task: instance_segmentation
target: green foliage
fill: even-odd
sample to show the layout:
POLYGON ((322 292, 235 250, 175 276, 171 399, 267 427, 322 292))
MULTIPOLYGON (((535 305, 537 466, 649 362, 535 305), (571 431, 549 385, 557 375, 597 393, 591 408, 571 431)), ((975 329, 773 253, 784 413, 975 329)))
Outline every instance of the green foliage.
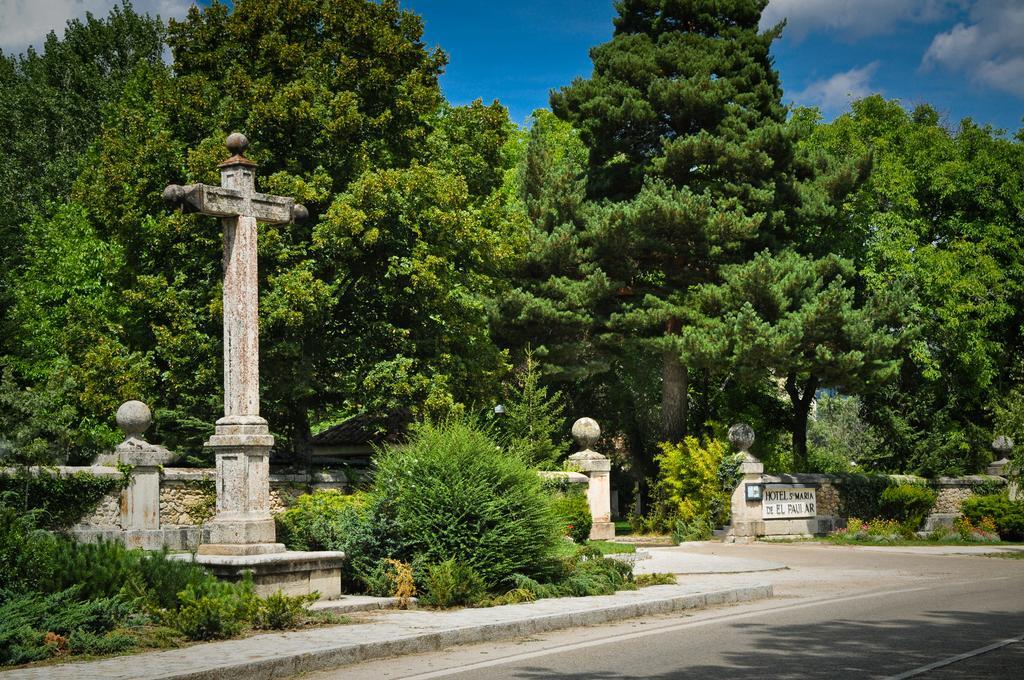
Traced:
POLYGON ((881 497, 884 491, 894 483, 889 476, 875 474, 849 474, 840 476, 835 483, 840 495, 839 516, 848 518, 863 517, 872 518, 879 517, 881 513, 881 497))
POLYGON ((586 493, 579 491, 570 491, 555 496, 552 502, 552 510, 558 518, 564 535, 570 537, 578 545, 583 545, 587 543, 592 527, 592 517, 586 493))
POLYGON ((637 588, 641 588, 659 585, 673 585, 677 583, 677 579, 675 574, 667 573, 654 573, 650 574, 639 574, 635 576, 635 581, 637 588))
POLYGON ((429 606, 443 608, 472 605, 486 595, 486 586, 483 580, 471 566, 450 559, 428 567, 420 603, 429 606))
POLYGON ((287 595, 279 591, 259 600, 253 623, 255 628, 262 629, 282 630, 296 627, 302 619, 308 606, 319 598, 319 594, 315 592, 304 595, 294 596, 287 595))
POLYGON ((655 457, 659 470, 657 484, 658 505, 648 518, 648 531, 673 531, 678 520, 688 527, 694 522, 716 524, 726 520, 732 487, 730 475, 728 488, 723 488, 724 479, 720 474, 724 460, 735 458, 728 451, 728 445, 720 439, 688 437, 678 444, 660 443, 661 452, 655 457))
POLYGON ((1024 541, 1024 501, 1012 501, 1004 494, 984 496, 973 496, 964 500, 961 506, 962 515, 976 525, 980 525, 985 518, 990 518, 994 522, 1000 538, 1004 540, 1017 541, 1024 541))
POLYGON ((829 539, 835 542, 843 544, 850 543, 874 543, 889 544, 901 542, 914 537, 913 531, 895 520, 878 518, 868 521, 864 521, 851 516, 847 521, 847 527, 835 530, 829 535, 829 539))
POLYGON ((559 572, 549 579, 537 580, 522 574, 513 574, 508 580, 512 587, 512 592, 525 591, 534 599, 554 597, 576 597, 612 594, 619 590, 630 590, 636 588, 632 575, 632 565, 620 560, 601 556, 600 552, 583 547, 579 549, 571 556, 561 561, 559 572))
POLYGON ((70 636, 74 647, 95 647, 108 646, 122 648, 126 641, 123 636, 106 635, 123 621, 132 610, 130 603, 120 597, 80 600, 77 588, 73 587, 46 595, 36 592, 18 592, 2 591, 0 599, 0 665, 11 665, 41 660, 56 654, 70 636))
POLYGON ((278 540, 286 544, 290 550, 306 551, 313 550, 325 550, 343 540, 338 532, 343 528, 337 517, 346 512, 348 508, 359 509, 365 504, 365 495, 360 493, 346 495, 335 489, 326 489, 299 496, 291 507, 275 516, 278 540))
POLYGON ((92 512, 107 495, 126 487, 129 480, 128 474, 121 477, 102 477, 82 471, 67 475, 43 468, 36 470, 21 470, 12 475, 0 474, 0 494, 5 494, 5 503, 18 507, 25 511, 38 511, 37 521, 42 527, 50 529, 63 529, 71 526, 92 512))
POLYGON ((808 421, 808 471, 827 474, 842 474, 852 472, 852 463, 869 468, 882 447, 882 440, 870 425, 862 418, 863 402, 859 397, 835 394, 817 396, 814 416, 808 421))
POLYGON ((688 519, 678 518, 675 522, 672 532, 672 539, 678 543, 692 541, 703 541, 710 540, 713 536, 714 525, 707 516, 695 516, 688 519))
MULTIPOLYGON (((988 462, 992 415, 1013 404, 1010 394, 1021 378, 1019 321, 1017 317, 1024 265, 1017 239, 1024 144, 967 118, 950 127, 927 104, 908 112, 900 102, 873 96, 854 103, 851 112, 815 129, 811 144, 841 156, 874 155, 871 177, 846 205, 848 232, 862 234, 858 262, 869 293, 899 288, 907 294, 908 327, 915 339, 900 349, 904 361, 896 383, 865 398, 865 416, 886 443, 877 460, 878 468, 929 475, 975 473, 988 462)), ((1016 417, 1002 411, 999 422, 1010 425, 1016 417)))
POLYGON ((260 606, 259 599, 254 593, 251 580, 233 583, 212 579, 200 584, 192 584, 179 594, 181 607, 170 615, 170 621, 188 640, 205 640, 222 639, 236 636, 252 621, 260 606))
POLYGON ((864 301, 858 299, 852 262, 830 255, 815 259, 788 250, 774 254, 766 250, 757 254, 747 263, 722 267, 723 284, 703 287, 697 297, 702 321, 695 328, 693 342, 703 348, 709 363, 727 358, 741 375, 762 377, 766 373, 784 378, 784 387, 791 404, 791 427, 796 467, 806 470, 808 414, 818 386, 829 386, 852 392, 876 387, 894 379, 901 364, 896 353, 904 325, 894 301, 879 295, 864 301))
POLYGON ((50 586, 57 565, 54 556, 59 547, 60 539, 37 527, 38 513, 25 513, 7 503, 9 496, 4 496, 0 504, 0 593, 39 590, 50 586))
POLYGON ((933 490, 923 485, 906 483, 888 487, 883 490, 879 499, 879 509, 882 517, 900 522, 904 526, 911 531, 916 531, 934 506, 938 494, 933 490))
POLYGON ((464 422, 452 421, 442 425, 425 424, 412 431, 408 444, 379 451, 375 459, 374 485, 368 496, 367 516, 386 543, 394 547, 388 556, 409 562, 414 558, 435 564, 451 558, 470 566, 491 586, 517 572, 530 573, 551 553, 558 540, 557 520, 551 512, 550 501, 536 472, 516 457, 506 455, 486 433, 464 422))
POLYGON ((500 438, 510 452, 520 456, 529 464, 543 470, 557 469, 559 460, 567 450, 563 396, 557 391, 549 395, 547 388, 540 383, 540 370, 531 348, 527 348, 521 370, 517 372, 515 382, 506 391, 504 403, 506 413, 496 420, 496 425, 500 438))

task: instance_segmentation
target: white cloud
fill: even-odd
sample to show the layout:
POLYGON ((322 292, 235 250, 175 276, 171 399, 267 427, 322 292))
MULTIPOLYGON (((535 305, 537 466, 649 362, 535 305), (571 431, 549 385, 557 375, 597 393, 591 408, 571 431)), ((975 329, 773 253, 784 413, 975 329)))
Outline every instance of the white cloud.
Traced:
MULTIPOLYGON (((106 17, 113 6, 121 4, 119 0, 0 0, 0 48, 6 53, 22 53, 30 44, 40 49, 47 33, 54 30, 59 37, 63 34, 67 21, 71 19, 83 19, 88 12, 97 17, 106 17)), ((134 0, 133 7, 140 14, 158 15, 165 20, 170 17, 182 18, 194 0, 134 0)))
POLYGON ((761 28, 768 28, 786 18, 787 24, 783 35, 798 42, 813 30, 825 30, 837 33, 848 39, 855 39, 891 31, 899 24, 905 22, 925 23, 939 20, 948 14, 951 9, 963 3, 959 0, 771 0, 762 15, 761 28))
POLYGON ((939 66, 954 72, 967 74, 978 83, 1024 97, 1024 5, 1017 0, 984 0, 971 7, 969 24, 959 23, 946 32, 936 35, 924 56, 922 65, 925 69, 939 66))
POLYGON ((848 106, 850 101, 867 96, 876 91, 868 83, 880 64, 876 61, 859 68, 855 68, 812 83, 804 89, 791 95, 796 104, 819 107, 825 115, 833 115, 841 112, 848 106))

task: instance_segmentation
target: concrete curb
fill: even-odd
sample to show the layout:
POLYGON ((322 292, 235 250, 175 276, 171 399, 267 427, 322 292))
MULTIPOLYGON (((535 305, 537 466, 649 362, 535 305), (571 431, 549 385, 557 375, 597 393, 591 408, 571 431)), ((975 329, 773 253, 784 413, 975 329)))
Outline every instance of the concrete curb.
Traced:
MULTIPOLYGON (((376 627, 392 629, 394 634, 386 639, 360 642, 320 638, 297 644, 303 632, 259 636, 246 639, 91 662, 23 669, 1 674, 6 678, 131 678, 195 680, 217 680, 227 677, 243 677, 247 680, 264 680, 341 667, 373 659, 441 650, 452 646, 525 636, 561 629, 712 606, 770 598, 774 592, 771 584, 754 584, 745 586, 712 588, 704 592, 678 593, 681 586, 657 586, 605 597, 606 605, 571 611, 522 616, 520 612, 531 605, 512 605, 491 610, 464 610, 494 612, 490 622, 478 622, 419 632, 413 626, 402 631, 386 624, 369 624, 376 627), (257 643, 265 655, 250 660, 229 649, 233 643, 257 643), (289 642, 282 645, 275 644, 275 639, 289 642), (508 619, 500 620, 503 612, 508 619)), ((560 604, 558 600, 541 600, 550 607, 560 604)), ((566 602, 588 600, 592 598, 565 598, 566 602)))
POLYGON ((340 667, 374 659, 442 650, 449 647, 531 635, 572 627, 592 625, 638 617, 769 598, 773 595, 773 586, 767 584, 736 588, 725 588, 707 592, 644 602, 619 604, 588 611, 548 615, 522 620, 461 627, 443 631, 408 635, 391 640, 359 644, 344 644, 332 649, 325 649, 248 663, 238 663, 213 670, 169 675, 164 678, 179 680, 219 680, 225 677, 245 675, 246 680, 267 680, 340 667))

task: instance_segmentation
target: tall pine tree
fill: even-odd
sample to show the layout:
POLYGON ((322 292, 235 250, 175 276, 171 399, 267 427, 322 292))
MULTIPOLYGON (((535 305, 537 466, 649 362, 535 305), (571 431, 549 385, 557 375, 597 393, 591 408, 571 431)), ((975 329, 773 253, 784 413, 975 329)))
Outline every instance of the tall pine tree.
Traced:
POLYGON ((721 264, 742 260, 754 247, 771 246, 786 238, 788 209, 795 201, 792 129, 787 126, 780 84, 768 50, 781 32, 781 25, 761 33, 757 27, 767 0, 619 0, 613 40, 592 49, 593 74, 551 95, 554 113, 576 126, 589 150, 587 194, 593 206, 581 238, 589 261, 609 282, 606 297, 595 304, 594 327, 604 343, 624 355, 655 354, 662 364, 660 440, 678 442, 686 432, 688 373, 680 333, 691 287, 716 280, 721 264))

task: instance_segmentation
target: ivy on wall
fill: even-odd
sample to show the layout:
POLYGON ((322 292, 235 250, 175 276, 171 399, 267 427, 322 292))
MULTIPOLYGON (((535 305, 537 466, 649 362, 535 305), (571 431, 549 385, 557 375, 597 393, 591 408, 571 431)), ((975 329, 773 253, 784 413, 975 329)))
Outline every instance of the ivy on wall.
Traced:
POLYGON ((21 469, 11 474, 0 474, 0 492, 10 506, 22 508, 26 512, 35 511, 39 513, 39 526, 46 529, 57 530, 69 528, 94 511, 108 494, 125 489, 131 480, 131 466, 119 466, 121 477, 99 476, 82 471, 65 476, 52 469, 43 468, 36 470, 21 469))

